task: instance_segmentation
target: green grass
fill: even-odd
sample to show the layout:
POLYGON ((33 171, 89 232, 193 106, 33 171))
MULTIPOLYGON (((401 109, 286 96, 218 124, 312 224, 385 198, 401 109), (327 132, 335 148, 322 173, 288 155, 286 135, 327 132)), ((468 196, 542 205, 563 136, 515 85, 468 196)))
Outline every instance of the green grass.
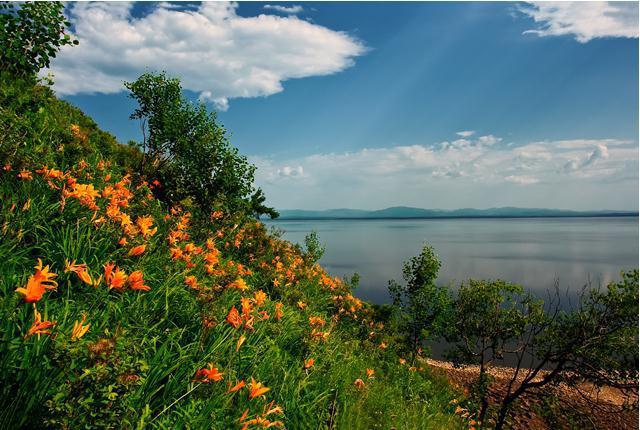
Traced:
MULTIPOLYGON (((218 274, 206 273, 201 255, 192 255, 194 268, 172 258, 167 237, 180 215, 169 216, 160 202, 147 199, 148 188, 129 185, 135 196, 123 210, 135 220, 137 216, 152 215, 158 230, 151 238, 129 237, 130 246, 118 246, 124 230, 106 215, 107 198, 97 198, 97 213, 70 197, 61 207, 62 180, 53 180, 54 188, 37 172, 31 181, 17 179, 18 167, 34 171, 45 162, 64 169, 81 183, 92 183, 99 190, 121 179, 128 166, 119 160, 122 152, 89 118, 48 94, 39 106, 36 120, 21 106, 36 102, 25 95, 9 109, 3 103, 2 121, 14 121, 35 140, 16 151, 12 169, 0 171, 0 428, 92 428, 223 429, 242 428, 239 418, 248 408, 248 420, 263 412, 272 401, 284 410, 265 417, 292 429, 465 429, 465 422, 455 414, 451 400, 459 395, 424 368, 414 372, 401 363, 392 338, 374 322, 369 305, 351 298, 349 282, 327 281, 323 270, 313 264, 304 252, 270 233, 260 223, 228 214, 213 222, 197 223, 189 229, 190 241, 204 248, 206 239, 212 237, 219 252, 218 274), (25 303, 15 289, 26 284, 39 258, 57 274, 58 289, 49 291, 35 304, 43 319, 57 322, 50 335, 24 337, 34 318, 33 304, 25 303), (94 280, 102 273, 104 264, 112 261, 128 273, 140 269, 151 291, 109 290, 104 280, 96 287, 83 283, 76 274, 63 271, 67 260, 86 263, 94 280), (254 330, 235 329, 224 321, 230 308, 260 289, 267 293, 266 302, 254 310, 254 330), (248 399, 248 388, 229 394, 226 390, 241 379, 249 383, 252 377, 271 389, 262 397, 248 399), (193 382, 194 375, 212 361, 224 375, 221 381, 204 384, 193 382), (250 287, 244 292, 226 286, 239 276, 229 262, 240 263, 253 272, 241 276, 250 287), (308 316, 319 316, 327 322, 320 330, 330 332, 326 340, 314 339, 308 316), (91 327, 81 339, 71 341, 72 326, 85 314, 91 327), (86 144, 67 132, 71 124, 79 124, 88 137, 86 144), (147 243, 147 251, 139 257, 128 257, 127 250, 139 243, 147 243), (85 144, 88 167, 82 171, 72 170, 82 156, 78 148, 85 144), (183 283, 186 275, 196 276, 202 290, 194 291, 183 283), (102 172, 97 165, 104 158, 114 164, 102 172), (276 303, 283 303, 283 318, 276 320, 276 303), (306 358, 315 359, 313 368, 303 369, 306 358), (237 341, 243 333, 247 339, 236 352, 237 341), (62 143, 71 149, 57 153, 54 149, 62 143), (374 378, 366 379, 366 368, 375 369, 374 378), (270 318, 261 322, 258 311, 266 311, 270 318), (353 384, 359 377, 366 383, 362 389, 353 384), (390 345, 386 350, 377 347, 383 340, 390 345), (278 287, 272 283, 277 276, 282 282, 278 287), (299 300, 308 305, 301 310, 299 300)), ((13 90, 4 88, 5 98, 13 90)), ((187 240, 178 243, 183 249, 187 240)))

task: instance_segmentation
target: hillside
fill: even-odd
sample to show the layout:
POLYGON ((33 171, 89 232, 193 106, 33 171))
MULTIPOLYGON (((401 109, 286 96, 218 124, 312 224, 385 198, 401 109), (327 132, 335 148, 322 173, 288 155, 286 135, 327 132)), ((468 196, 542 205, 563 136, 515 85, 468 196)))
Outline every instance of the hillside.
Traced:
POLYGON ((79 110, 55 98, 49 89, 2 77, 0 120, 6 133, 0 139, 4 165, 0 173, 0 308, 2 335, 0 346, 0 428, 230 428, 450 429, 467 427, 469 421, 456 415, 452 399, 458 397, 441 378, 433 377, 426 367, 409 367, 369 305, 352 296, 353 284, 329 276, 314 260, 312 254, 270 234, 260 222, 233 213, 215 212, 205 222, 192 213, 188 202, 169 208, 154 196, 164 185, 156 180, 149 184, 134 171, 141 154, 136 147, 120 145, 79 110))
POLYGON ((602 210, 596 211, 577 211, 553 209, 507 207, 484 209, 467 208, 451 210, 426 209, 400 206, 377 210, 338 209, 318 210, 284 209, 279 211, 281 220, 306 219, 422 219, 445 218, 513 218, 536 217, 591 217, 614 216, 638 216, 638 212, 628 211, 602 210))

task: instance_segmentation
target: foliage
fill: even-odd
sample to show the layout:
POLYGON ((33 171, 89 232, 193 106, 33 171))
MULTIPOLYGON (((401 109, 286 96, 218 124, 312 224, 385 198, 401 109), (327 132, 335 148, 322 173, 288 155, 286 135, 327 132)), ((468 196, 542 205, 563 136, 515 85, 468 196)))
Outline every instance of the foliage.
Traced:
POLYGON ((625 390, 637 390, 638 367, 638 271, 623 273, 621 282, 609 284, 605 290, 597 289, 585 290, 577 307, 562 311, 557 290, 554 300, 546 304, 523 292, 522 287, 499 281, 471 281, 462 285, 454 305, 455 312, 448 334, 449 341, 456 342, 456 349, 450 353, 457 362, 480 364, 480 373, 476 384, 480 408, 479 419, 484 425, 488 406, 487 391, 489 380, 486 370, 497 360, 507 359, 515 364, 504 394, 500 396, 497 413, 494 419, 496 429, 504 428, 512 404, 526 392, 552 384, 563 382, 578 389, 583 382, 616 387, 625 390))
POLYGON ((530 294, 525 294, 522 287, 499 280, 493 281, 471 280, 461 285, 454 303, 451 324, 448 328, 448 339, 455 347, 448 354, 454 363, 477 364, 480 370, 474 394, 480 404, 479 421, 484 423, 488 405, 488 388, 490 380, 487 370, 494 362, 503 358, 507 352, 512 350, 529 328, 539 326, 544 318, 542 302, 533 298, 530 294))
POLYGON ((427 337, 431 334, 438 337, 446 321, 450 300, 448 288, 436 285, 437 276, 441 264, 433 248, 425 244, 420 254, 404 263, 403 268, 403 277, 405 281, 405 285, 400 284, 393 280, 389 282, 389 290, 396 308, 399 314, 399 329, 404 338, 404 344, 411 353, 413 362, 427 337))
POLYGON ((240 211, 258 217, 262 212, 277 217, 276 211, 263 205, 265 198, 261 190, 254 188, 253 183, 255 169, 229 142, 226 131, 217 121, 215 112, 209 113, 204 104, 193 104, 182 95, 182 89, 178 79, 168 77, 163 73, 158 74, 146 73, 133 82, 124 84, 130 91, 130 96, 140 104, 130 118, 140 120, 143 133, 141 172, 152 179, 159 179, 163 186, 162 191, 157 191, 163 200, 173 205, 189 198, 206 214, 218 209, 223 209, 232 212, 240 211))
POLYGON ((312 264, 316 263, 321 259, 324 254, 325 250, 325 245, 321 244, 316 231, 315 230, 310 233, 306 235, 304 241, 306 250, 305 255, 305 259, 308 263, 312 264))
POLYGON ((0 158, 4 164, 9 164, 19 169, 24 166, 43 165, 57 165, 63 168, 70 166, 82 159, 90 159, 107 158, 117 165, 130 169, 138 164, 140 153, 136 148, 119 144, 112 135, 99 129, 93 120, 65 101, 57 99, 48 87, 36 84, 30 79, 18 78, 6 72, 0 72, 0 127, 3 131, 0 135, 0 158))
POLYGON ((65 45, 77 45, 79 41, 72 39, 66 31, 70 24, 63 15, 64 6, 62 2, 55 1, 49 2, 28 2, 20 3, 2 1, 0 5, 0 45, 2 49, 2 55, 0 59, 0 70, 8 72, 16 77, 33 79, 40 69, 49 66, 51 59, 55 57, 58 50, 65 45))

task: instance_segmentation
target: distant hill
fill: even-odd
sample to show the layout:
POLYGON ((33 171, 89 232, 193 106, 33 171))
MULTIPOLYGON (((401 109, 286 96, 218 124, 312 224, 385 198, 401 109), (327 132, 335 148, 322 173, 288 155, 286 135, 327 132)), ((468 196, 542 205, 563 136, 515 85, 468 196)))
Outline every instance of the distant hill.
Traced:
POLYGON ((506 207, 483 209, 466 208, 451 210, 427 209, 399 206, 376 210, 341 209, 315 210, 285 209, 280 211, 280 220, 305 219, 402 219, 455 218, 509 218, 532 217, 600 217, 623 216, 638 216, 638 211, 628 211, 603 210, 593 211, 578 211, 554 209, 506 207))

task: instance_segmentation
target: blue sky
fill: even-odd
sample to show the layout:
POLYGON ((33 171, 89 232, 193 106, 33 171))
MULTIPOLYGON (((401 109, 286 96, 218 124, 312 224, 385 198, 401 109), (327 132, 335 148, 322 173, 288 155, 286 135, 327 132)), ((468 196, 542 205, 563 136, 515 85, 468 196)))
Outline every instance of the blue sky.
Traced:
POLYGON ((89 114, 121 140, 140 140, 139 125, 127 119, 134 106, 122 90, 122 80, 133 79, 145 70, 162 68, 182 79, 192 98, 205 100, 232 134, 232 142, 258 166, 257 181, 277 208, 379 208, 398 204, 434 208, 514 206, 584 209, 638 209, 638 3, 565 3, 559 6, 522 3, 269 3, 233 4, 165 4, 71 5, 67 10, 81 45, 64 50, 52 66, 58 93, 89 114))

